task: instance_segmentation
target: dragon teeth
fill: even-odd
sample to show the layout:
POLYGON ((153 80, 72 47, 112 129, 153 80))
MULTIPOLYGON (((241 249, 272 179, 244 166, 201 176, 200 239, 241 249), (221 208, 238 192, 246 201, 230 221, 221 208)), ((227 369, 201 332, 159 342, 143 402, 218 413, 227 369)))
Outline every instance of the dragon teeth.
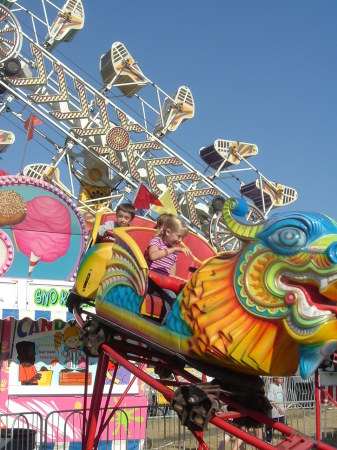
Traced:
MULTIPOLYGON (((290 291, 294 292, 294 291, 298 294, 299 302, 299 309, 304 317, 309 319, 313 317, 326 316, 331 314, 330 312, 318 309, 315 305, 309 305, 306 298, 301 289, 283 284, 282 281, 279 281, 281 287, 286 291, 290 291)), ((307 277, 303 277, 293 276, 293 274, 283 274, 286 276, 299 280, 307 279, 307 277)))

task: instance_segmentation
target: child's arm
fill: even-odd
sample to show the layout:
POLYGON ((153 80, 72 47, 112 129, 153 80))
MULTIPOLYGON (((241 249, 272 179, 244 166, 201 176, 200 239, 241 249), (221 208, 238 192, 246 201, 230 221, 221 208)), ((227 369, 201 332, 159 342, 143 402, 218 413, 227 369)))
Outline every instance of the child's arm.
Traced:
POLYGON ((159 259, 163 258, 171 254, 180 252, 186 254, 184 255, 193 257, 192 253, 189 248, 177 246, 164 249, 158 249, 158 247, 154 245, 153 245, 149 247, 148 251, 149 257, 151 261, 155 261, 159 259))
POLYGON ((148 252, 149 258, 151 261, 155 261, 164 257, 167 256, 167 249, 159 249, 156 245, 152 245, 148 248, 148 252))
POLYGON ((99 226, 98 231, 98 236, 102 238, 106 235, 107 231, 112 231, 114 227, 114 223, 113 221, 109 221, 104 224, 99 226))
POLYGON ((178 246, 174 247, 168 248, 168 254, 177 253, 181 252, 182 253, 183 253, 187 256, 193 257, 193 255, 190 249, 186 246, 178 246))
POLYGON ((170 272, 170 276, 174 277, 176 273, 176 263, 174 263, 172 267, 170 272))

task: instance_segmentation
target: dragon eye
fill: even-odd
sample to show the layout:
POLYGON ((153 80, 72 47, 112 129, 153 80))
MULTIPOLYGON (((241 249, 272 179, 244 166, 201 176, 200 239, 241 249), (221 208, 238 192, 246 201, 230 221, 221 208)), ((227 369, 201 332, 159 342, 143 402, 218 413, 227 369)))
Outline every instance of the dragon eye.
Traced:
POLYGON ((293 227, 285 227, 272 233, 269 238, 276 244, 280 246, 293 249, 300 248, 305 246, 307 240, 306 235, 303 230, 293 227))

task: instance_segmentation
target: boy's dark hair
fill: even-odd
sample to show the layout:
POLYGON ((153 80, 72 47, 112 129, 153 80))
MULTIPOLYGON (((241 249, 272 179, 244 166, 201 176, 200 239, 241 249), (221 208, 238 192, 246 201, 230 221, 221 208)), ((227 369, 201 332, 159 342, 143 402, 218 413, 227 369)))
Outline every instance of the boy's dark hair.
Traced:
POLYGON ((128 213, 131 215, 131 219, 135 218, 136 212, 134 205, 130 203, 122 203, 118 205, 116 209, 116 213, 118 213, 120 211, 128 213))

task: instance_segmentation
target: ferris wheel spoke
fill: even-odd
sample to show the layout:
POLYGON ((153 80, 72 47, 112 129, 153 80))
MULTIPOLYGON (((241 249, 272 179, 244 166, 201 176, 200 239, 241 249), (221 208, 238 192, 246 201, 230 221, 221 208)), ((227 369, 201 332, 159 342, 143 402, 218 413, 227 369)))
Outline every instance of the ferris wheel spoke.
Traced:
POLYGON ((11 46, 15 45, 13 44, 15 43, 11 40, 7 38, 5 38, 1 36, 0 37, 0 43, 5 43, 10 45, 11 46))
POLYGON ((11 26, 8 26, 0 30, 0 34, 3 33, 9 33, 17 31, 15 30, 17 29, 11 26))
POLYGON ((235 236, 231 235, 230 236, 228 232, 218 232, 217 235, 218 239, 225 243, 228 243, 234 241, 232 240, 237 240, 237 238, 235 236), (228 236, 227 238, 226 240, 226 236, 228 236))
POLYGON ((20 26, 17 20, 13 14, 0 4, 0 63, 2 63, 8 59, 15 56, 20 52, 22 44, 22 35, 20 26))
POLYGON ((7 56, 8 52, 6 51, 1 46, 1 39, 0 41, 0 53, 5 56, 7 56))
POLYGON ((7 21, 8 20, 8 16, 9 16, 8 12, 2 9, 0 12, 0 23, 3 22, 7 21))

